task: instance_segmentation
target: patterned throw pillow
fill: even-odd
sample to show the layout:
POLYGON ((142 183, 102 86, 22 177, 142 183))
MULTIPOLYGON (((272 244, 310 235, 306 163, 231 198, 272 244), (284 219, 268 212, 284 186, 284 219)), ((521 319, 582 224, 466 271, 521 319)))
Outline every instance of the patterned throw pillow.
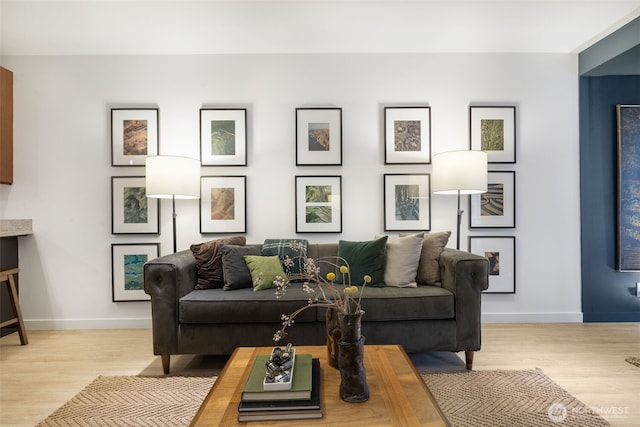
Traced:
POLYGON ((295 275, 303 273, 305 269, 305 259, 307 255, 308 241, 304 239, 265 239, 262 248, 262 256, 278 256, 283 269, 287 276, 295 275))
POLYGON ((226 237, 198 244, 192 244, 190 248, 196 261, 197 281, 195 289, 202 289, 221 288, 224 284, 224 279, 222 261, 222 252, 219 244, 229 244, 243 246, 246 244, 246 236, 235 236, 233 237, 226 237))

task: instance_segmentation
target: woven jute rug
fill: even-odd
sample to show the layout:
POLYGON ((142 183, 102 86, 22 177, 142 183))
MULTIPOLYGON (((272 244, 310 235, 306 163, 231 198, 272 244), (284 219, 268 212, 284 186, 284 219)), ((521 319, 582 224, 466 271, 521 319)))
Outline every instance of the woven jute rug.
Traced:
POLYGON ((595 409, 586 406, 554 382, 540 370, 515 371, 470 371, 451 373, 425 373, 421 375, 447 417, 454 426, 495 427, 531 427, 535 426, 588 427, 608 426, 610 424, 596 413, 595 409))
POLYGON ((629 357, 625 359, 625 361, 637 367, 640 367, 640 357, 629 357))
POLYGON ((173 427, 188 426, 215 381, 215 377, 170 377, 102 376, 97 378, 77 395, 40 423, 37 427, 88 426, 165 427, 173 427))
MULTIPOLYGON (((473 371, 449 373, 425 373, 421 374, 446 415, 455 427, 519 427, 554 426, 599 427, 608 425, 606 421, 557 385, 540 370, 524 371, 473 371)), ((117 376, 113 377, 99 377, 72 399, 40 423, 38 427, 89 426, 94 427, 111 426, 141 427, 145 426, 170 427, 188 426, 215 381, 215 377, 151 377, 117 376)))

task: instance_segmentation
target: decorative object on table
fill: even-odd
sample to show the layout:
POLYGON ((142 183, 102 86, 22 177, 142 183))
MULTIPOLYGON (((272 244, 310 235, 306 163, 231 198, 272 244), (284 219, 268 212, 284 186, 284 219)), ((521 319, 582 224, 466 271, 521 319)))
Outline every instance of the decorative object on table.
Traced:
POLYGON ((464 150, 460 151, 453 151, 436 154, 433 159, 432 171, 433 177, 433 194, 457 195, 457 222, 456 249, 460 249, 460 229, 462 218, 462 212, 460 202, 460 195, 466 195, 483 193, 487 191, 487 153, 480 151, 475 151, 464 150))
POLYGON ((431 222, 430 181, 430 174, 384 174, 384 221, 385 231, 425 231, 430 230, 431 222))
POLYGON ((143 109, 127 108, 113 108, 111 111, 111 132, 112 154, 112 166, 144 166, 146 157, 158 155, 159 139, 158 108, 143 109))
POLYGON ((515 254, 516 250, 515 245, 515 236, 469 236, 469 252, 485 257, 489 260, 489 287, 482 293, 515 293, 515 254))
POLYGON ((618 155, 617 159, 618 167, 618 182, 617 189, 618 214, 617 267, 618 271, 640 271, 640 225, 638 221, 637 205, 639 196, 637 188, 638 176, 640 172, 640 153, 638 149, 640 145, 640 105, 616 105, 617 123, 618 155))
POLYGON ((471 106, 469 115, 470 119, 470 139, 469 148, 472 150, 481 150, 487 153, 489 163, 516 163, 516 106, 471 106))
POLYGON ((289 390, 292 386, 293 374, 295 366, 295 350, 290 342, 285 349, 276 346, 272 351, 271 355, 266 365, 266 371, 263 383, 264 390, 289 390))
POLYGON ((145 177, 123 176, 123 177, 111 177, 112 203, 112 234, 158 234, 160 217, 159 210, 159 201, 148 198, 146 194, 145 177))
POLYGON ((295 189, 296 211, 296 233, 342 233, 342 193, 341 176, 296 176, 295 189))
POLYGON ((487 192, 480 194, 472 194, 469 198, 469 228, 515 228, 516 221, 515 216, 515 201, 516 197, 515 188, 515 171, 494 171, 488 173, 488 179, 487 192))
POLYGON ((364 402, 369 399, 369 388, 366 379, 366 372, 364 366, 364 345, 365 337, 361 335, 361 321, 364 311, 360 310, 353 313, 338 313, 341 335, 339 344, 340 348, 338 360, 338 366, 341 375, 340 392, 340 396, 342 400, 353 403, 364 402))
POLYGON ((334 165, 342 165, 342 108, 296 108, 296 166, 309 165, 323 166, 334 165))
MULTIPOLYGON (((290 282, 294 280, 304 282, 303 289, 311 295, 308 304, 300 308, 289 315, 282 314, 282 327, 274 335, 274 341, 278 341, 286 335, 286 328, 292 325, 296 316, 308 308, 316 306, 325 307, 337 315, 340 329, 340 337, 337 346, 333 340, 338 337, 335 329, 328 343, 329 360, 335 360, 335 349, 340 347, 337 366, 341 373, 340 397, 347 402, 362 402, 368 400, 369 392, 363 360, 363 349, 364 338, 360 333, 361 318, 364 313, 361 307, 361 297, 366 284, 372 281, 371 275, 363 275, 363 283, 361 287, 351 285, 351 275, 348 261, 342 257, 337 257, 305 258, 305 269, 301 274, 276 280, 276 294, 279 299, 284 295, 290 282), (323 277, 320 273, 322 263, 334 268, 336 272, 330 271, 323 277), (339 274, 340 285, 336 285, 334 281, 339 274)), ((386 243, 386 238, 379 240, 386 243)), ((335 362, 329 362, 334 367, 335 362)))
POLYGON ((229 233, 246 233, 246 207, 247 203, 246 192, 246 176, 206 176, 201 178, 200 193, 200 234, 229 233))
POLYGON ((271 359, 271 355, 257 355, 242 391, 241 400, 246 402, 263 401, 307 400, 311 398, 312 386, 312 358, 310 354, 300 354, 296 356, 295 370, 291 383, 288 388, 278 389, 278 387, 270 386, 265 387, 265 378, 267 370, 267 366, 271 359))
POLYGON ((200 197, 200 164, 198 160, 185 157, 175 156, 156 156, 154 157, 149 157, 145 160, 146 186, 146 191, 147 197, 158 198, 171 198, 173 211, 172 215, 173 233, 173 253, 177 252, 176 221, 177 217, 175 207, 175 199, 196 199, 200 197))
POLYGON ((431 122, 430 107, 384 107, 385 164, 429 164, 431 160, 431 122))
POLYGON ((200 116, 201 162, 203 166, 247 166, 247 109, 200 109, 200 116))
POLYGON ((159 257, 159 243, 141 243, 137 244, 112 244, 112 299, 114 302, 127 301, 143 301, 150 300, 150 296, 144 292, 144 274, 143 267, 146 262, 159 257))

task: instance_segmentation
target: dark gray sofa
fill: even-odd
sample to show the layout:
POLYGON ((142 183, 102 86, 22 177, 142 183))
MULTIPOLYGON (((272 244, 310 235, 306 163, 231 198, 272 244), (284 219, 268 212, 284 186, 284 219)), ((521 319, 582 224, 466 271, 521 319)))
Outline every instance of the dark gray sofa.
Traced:
MULTIPOLYGON (((170 354, 228 355, 239 346, 274 346, 273 335, 281 326, 281 315, 291 313, 307 303, 309 295, 302 291, 302 284, 292 284, 282 299, 276 299, 275 290, 255 291, 251 288, 228 291, 221 289, 194 290, 197 278, 195 259, 190 250, 160 257, 146 263, 144 269, 144 291, 151 296, 154 354, 161 355, 164 372, 169 373, 170 354)), ((362 328, 367 344, 400 344, 408 352, 445 351, 465 351, 467 370, 472 368, 474 351, 480 350, 481 340, 480 307, 481 303, 481 291, 488 287, 488 259, 476 255, 452 249, 444 248, 439 259, 442 286, 420 285, 416 288, 366 287, 363 293, 362 306, 365 311, 362 328)), ((302 312, 287 330, 286 342, 291 342, 295 345, 323 345, 326 341, 325 308, 313 307, 302 312)), ((338 243, 309 244, 308 256, 314 258, 337 255, 338 243)))

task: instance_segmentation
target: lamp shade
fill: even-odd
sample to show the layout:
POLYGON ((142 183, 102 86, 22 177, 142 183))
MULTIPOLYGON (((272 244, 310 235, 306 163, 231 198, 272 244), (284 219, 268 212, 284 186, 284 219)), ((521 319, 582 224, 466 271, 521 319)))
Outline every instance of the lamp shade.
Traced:
POLYGON ((165 198, 188 199, 200 197, 200 162, 195 159, 177 156, 154 156, 146 158, 145 162, 146 188, 146 193, 147 197, 158 198, 165 198))
POLYGON ((442 194, 477 194, 487 192, 487 154, 482 151, 466 150, 464 151, 453 151, 441 153, 434 155, 432 161, 432 183, 433 193, 442 194))

